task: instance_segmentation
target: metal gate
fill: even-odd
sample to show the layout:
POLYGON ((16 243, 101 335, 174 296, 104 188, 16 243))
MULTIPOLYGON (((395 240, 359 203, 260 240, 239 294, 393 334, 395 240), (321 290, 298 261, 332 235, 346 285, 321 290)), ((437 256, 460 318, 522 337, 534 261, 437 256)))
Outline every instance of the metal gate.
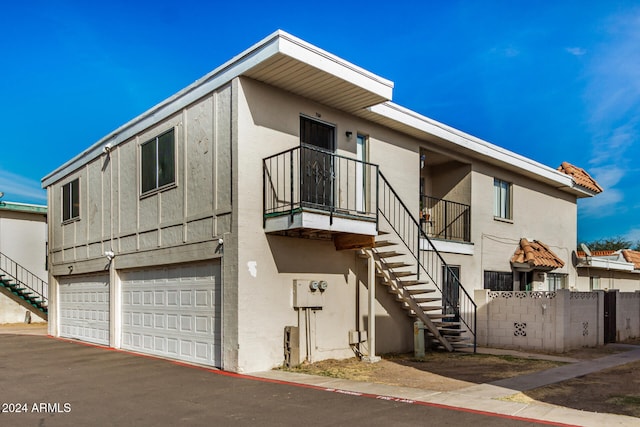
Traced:
POLYGON ((604 292, 604 343, 616 343, 616 296, 617 292, 604 292))

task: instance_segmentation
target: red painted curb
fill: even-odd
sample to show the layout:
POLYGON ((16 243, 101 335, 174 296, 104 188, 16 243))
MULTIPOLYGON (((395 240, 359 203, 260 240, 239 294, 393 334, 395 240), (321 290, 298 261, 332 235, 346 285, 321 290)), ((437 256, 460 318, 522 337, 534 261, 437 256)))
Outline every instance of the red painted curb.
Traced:
POLYGON ((134 352, 77 340, 51 336, 51 334, 46 336, 57 340, 122 353, 145 358, 168 362, 180 366, 192 369, 196 369, 215 374, 229 377, 291 386, 341 394, 416 405, 476 414, 491 417, 500 418, 560 427, 581 427, 576 425, 497 413, 447 405, 389 396, 358 392, 287 381, 275 379, 265 378, 221 370, 217 368, 213 368, 141 353, 134 352))

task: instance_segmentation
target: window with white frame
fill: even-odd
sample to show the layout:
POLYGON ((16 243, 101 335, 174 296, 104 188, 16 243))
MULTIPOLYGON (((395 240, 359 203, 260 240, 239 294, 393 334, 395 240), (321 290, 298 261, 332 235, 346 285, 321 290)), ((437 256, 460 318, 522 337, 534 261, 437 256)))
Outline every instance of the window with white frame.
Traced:
POLYGON ((568 275, 559 273, 547 273, 547 282, 549 291, 555 291, 561 289, 565 289, 567 288, 566 284, 568 275))
POLYGON ((494 177, 494 217, 498 218, 512 220, 512 184, 494 177))
POLYGON ((596 276, 591 276, 590 279, 590 290, 592 291, 601 289, 600 284, 600 277, 596 276))
POLYGON ((175 147, 174 130, 172 129, 148 141, 141 145, 141 193, 144 194, 152 192, 175 183, 175 147))
POLYGON ((76 179, 67 183, 62 186, 62 218, 63 222, 79 218, 80 215, 79 178, 76 179))

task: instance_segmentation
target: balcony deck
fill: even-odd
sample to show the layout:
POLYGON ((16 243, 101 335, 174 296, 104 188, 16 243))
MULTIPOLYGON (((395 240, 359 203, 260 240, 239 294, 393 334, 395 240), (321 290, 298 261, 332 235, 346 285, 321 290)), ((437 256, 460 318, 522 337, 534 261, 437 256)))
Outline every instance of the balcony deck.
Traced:
POLYGON ((312 239, 335 240, 335 235, 355 236, 354 241, 372 242, 371 237, 378 234, 377 191, 377 165, 364 162, 342 156, 313 147, 302 145, 264 159, 263 164, 263 188, 264 212, 263 217, 265 233, 312 239))
POLYGON ((378 232, 375 218, 344 213, 334 213, 312 208, 297 208, 291 212, 266 215, 264 229, 266 234, 274 234, 295 237, 328 240, 332 240, 337 234, 356 234, 370 236, 376 236, 378 232))

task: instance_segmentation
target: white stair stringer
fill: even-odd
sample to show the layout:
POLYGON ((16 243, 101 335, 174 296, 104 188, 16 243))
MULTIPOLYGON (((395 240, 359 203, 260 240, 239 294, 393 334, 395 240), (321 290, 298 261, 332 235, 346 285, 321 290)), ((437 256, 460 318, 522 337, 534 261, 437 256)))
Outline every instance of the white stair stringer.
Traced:
MULTIPOLYGON (((385 264, 383 260, 385 256, 378 253, 375 248, 361 249, 362 254, 373 259, 377 274, 385 285, 389 286, 392 293, 396 295, 396 299, 402 303, 403 307, 407 309, 423 322, 433 339, 438 341, 442 347, 449 351, 454 351, 454 348, 447 338, 441 334, 438 327, 420 305, 416 300, 412 293, 405 289, 401 283, 401 277, 406 277, 401 274, 397 274, 385 264)), ((430 292, 426 289, 424 293, 430 292)))

